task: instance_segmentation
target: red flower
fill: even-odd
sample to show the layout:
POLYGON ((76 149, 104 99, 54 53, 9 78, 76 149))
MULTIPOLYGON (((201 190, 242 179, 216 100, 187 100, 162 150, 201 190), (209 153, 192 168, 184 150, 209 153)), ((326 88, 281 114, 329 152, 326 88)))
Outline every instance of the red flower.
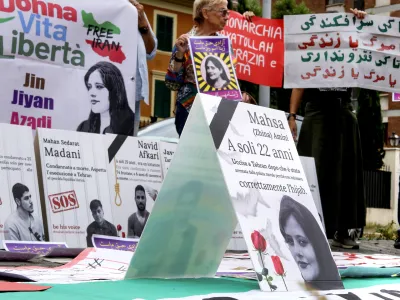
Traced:
POLYGON ((285 274, 285 272, 281 261, 279 256, 271 256, 272 261, 274 265, 275 271, 279 276, 284 276, 285 274))
POLYGON ((125 238, 126 237, 125 232, 122 232, 122 238, 125 238))
POLYGON ((251 235, 251 239, 254 246, 256 250, 257 250, 260 252, 265 252, 267 245, 265 238, 261 235, 261 233, 257 231, 254 231, 251 235))
POLYGON ((122 229, 121 225, 119 223, 117 226, 117 231, 121 231, 122 229))

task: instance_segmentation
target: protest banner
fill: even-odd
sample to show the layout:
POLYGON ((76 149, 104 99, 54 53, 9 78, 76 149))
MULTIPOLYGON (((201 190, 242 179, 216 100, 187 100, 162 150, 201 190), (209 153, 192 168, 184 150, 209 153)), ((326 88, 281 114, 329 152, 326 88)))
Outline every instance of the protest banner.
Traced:
POLYGON ((49 1, 37 0, 10 0, 0 2, 1 35, 0 40, 0 68, 5 71, 0 74, 0 97, 2 101, 2 108, 0 112, 0 122, 28 126, 34 130, 40 127, 100 133, 108 132, 131 135, 133 124, 137 51, 137 27, 137 11, 128 1, 118 0, 112 2, 104 0, 88 0, 73 2, 66 0, 49 1))
POLYGON ((232 44, 237 62, 236 67, 236 71, 238 79, 248 81, 257 84, 274 87, 282 87, 284 50, 283 33, 283 20, 275 20, 265 19, 258 17, 253 17, 251 22, 247 21, 242 15, 234 11, 230 11, 229 20, 221 33, 229 37, 232 44))
POLYGON ((27 241, 44 241, 45 238, 42 217, 34 151, 32 133, 29 128, 6 124, 0 124, 0 240, 27 241))
POLYGON ((353 14, 342 14, 326 14, 291 16, 285 16, 284 22, 285 26, 285 88, 331 88, 358 87, 389 92, 399 91, 400 81, 399 19, 390 17, 369 15, 363 19, 358 19, 353 14))
POLYGON ((223 97, 232 100, 241 100, 242 97, 230 51, 230 45, 228 37, 214 36, 209 37, 189 37, 189 45, 191 57, 193 64, 198 92, 211 95, 223 97))
POLYGON ((50 241, 64 241, 71 247, 92 247, 92 234, 97 234, 113 236, 140 237, 141 233, 150 213, 158 192, 162 179, 161 165, 158 142, 111 134, 100 135, 70 131, 54 130, 39 128, 36 141, 36 146, 40 155, 40 172, 43 183, 44 197, 49 235, 50 241))
POLYGON ((261 290, 271 292, 304 290, 304 282, 316 289, 337 289, 344 288, 335 264, 299 157, 284 112, 198 93, 195 101, 159 194, 127 272, 127 278, 168 278, 213 277, 216 272, 238 222, 240 226, 261 290), (310 250, 306 257, 297 253, 302 246, 310 250))

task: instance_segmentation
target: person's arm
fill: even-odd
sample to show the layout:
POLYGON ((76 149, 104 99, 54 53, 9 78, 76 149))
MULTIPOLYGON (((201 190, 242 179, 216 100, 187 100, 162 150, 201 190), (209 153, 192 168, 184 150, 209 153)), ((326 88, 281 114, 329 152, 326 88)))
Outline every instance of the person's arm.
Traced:
POLYGON ((91 229, 90 228, 90 224, 87 228, 87 235, 86 239, 87 243, 87 247, 93 247, 92 238, 93 233, 91 229))
POLYGON ((8 240, 21 240, 17 227, 13 224, 11 224, 11 225, 6 222, 5 225, 5 239, 8 240))
POLYGON ((296 115, 301 103, 304 92, 304 89, 298 88, 294 88, 292 91, 290 101, 290 105, 289 114, 290 114, 288 122, 289 122, 289 127, 291 131, 294 140, 297 141, 297 128, 296 119, 295 115, 296 115))
POLYGON ((128 218, 128 231, 127 236, 128 238, 132 238, 136 237, 134 235, 134 228, 133 223, 134 223, 133 219, 133 215, 128 218))
POLYGON ((151 55, 154 51, 154 56, 155 54, 156 44, 156 40, 154 34, 152 34, 151 27, 145 14, 143 6, 138 1, 134 0, 129 0, 132 5, 137 9, 138 15, 138 28, 145 45, 147 55, 151 55))
POLYGON ((171 90, 176 91, 180 89, 180 88, 184 83, 184 71, 186 59, 185 57, 185 53, 178 50, 178 49, 175 45, 173 48, 171 57, 169 65, 166 76, 165 77, 165 83, 167 87, 171 90))
POLYGON ((112 224, 110 222, 111 226, 112 236, 113 236, 117 237, 118 235, 116 227, 112 224))

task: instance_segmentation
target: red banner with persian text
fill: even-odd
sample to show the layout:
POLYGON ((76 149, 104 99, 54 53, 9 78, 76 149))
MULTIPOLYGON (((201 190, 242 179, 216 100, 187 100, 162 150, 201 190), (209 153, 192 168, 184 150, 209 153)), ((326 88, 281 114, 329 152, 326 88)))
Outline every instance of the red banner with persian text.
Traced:
POLYGON ((241 14, 231 11, 229 20, 222 33, 230 38, 237 60, 236 71, 238 79, 248 81, 257 84, 274 87, 282 87, 284 57, 284 47, 283 20, 275 20, 265 19, 258 17, 253 17, 252 22, 248 22, 241 14))

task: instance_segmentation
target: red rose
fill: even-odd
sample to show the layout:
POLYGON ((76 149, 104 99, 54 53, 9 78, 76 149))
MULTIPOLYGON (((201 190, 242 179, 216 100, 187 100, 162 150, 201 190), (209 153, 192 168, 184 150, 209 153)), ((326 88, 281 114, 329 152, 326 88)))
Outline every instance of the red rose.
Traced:
POLYGON ((120 224, 118 224, 117 227, 117 231, 121 231, 122 228, 120 224))
POLYGON ((254 246, 256 250, 260 251, 261 252, 265 252, 267 245, 265 238, 262 236, 260 232, 256 231, 254 231, 251 235, 251 239, 254 246))
POLYGON ((125 238, 126 237, 125 232, 122 232, 122 238, 125 238))
POLYGON ((280 276, 284 276, 285 272, 281 261, 279 256, 271 256, 272 261, 275 269, 275 272, 280 276))

